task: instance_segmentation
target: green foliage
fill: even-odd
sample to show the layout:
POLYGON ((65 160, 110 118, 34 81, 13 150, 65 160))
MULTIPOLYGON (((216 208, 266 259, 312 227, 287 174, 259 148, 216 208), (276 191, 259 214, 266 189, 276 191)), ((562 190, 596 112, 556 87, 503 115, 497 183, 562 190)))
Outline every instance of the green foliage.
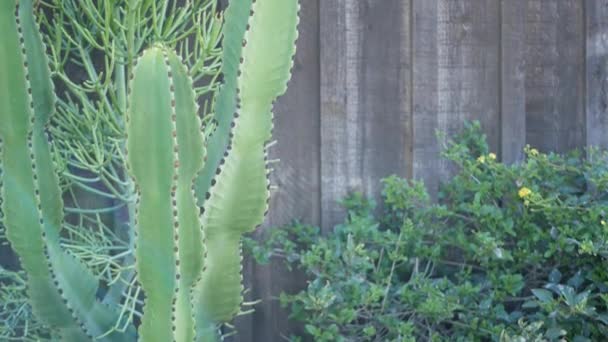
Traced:
POLYGON ((25 272, 17 272, 4 269, 0 266, 0 298, 2 298, 0 305, 0 339, 4 341, 36 341, 40 338, 47 338, 51 336, 51 331, 39 320, 34 316, 29 308, 28 298, 24 294, 27 286, 27 282, 25 272))
POLYGON ((218 38, 217 24, 205 25, 215 9, 208 0, 190 2, 181 7, 158 1, 53 2, 59 24, 49 32, 53 65, 68 91, 67 99, 60 100, 53 143, 49 139, 48 126, 55 111, 55 96, 42 36, 38 33, 33 0, 10 0, 0 4, 0 26, 5 34, 0 58, 0 104, 0 191, 3 228, 0 232, 19 256, 24 272, 0 270, 3 303, 1 337, 10 340, 58 339, 62 341, 194 341, 215 341, 218 324, 227 323, 240 313, 242 303, 241 236, 263 222, 269 196, 267 149, 272 129, 272 104, 285 92, 295 50, 299 6, 297 1, 265 0, 231 3, 224 19, 229 32, 223 46, 223 70, 227 77, 217 97, 228 98, 235 106, 220 106, 201 121, 196 100, 213 91, 217 67, 207 67, 206 51, 216 45, 216 39, 203 44, 207 36, 218 38), (73 187, 120 203, 114 207, 90 209, 79 207, 73 187), (65 61, 74 56, 87 72, 91 82, 77 85, 62 73, 65 61), (112 228, 100 216, 118 211, 125 204, 130 218, 112 228), (65 210, 75 214, 77 223, 64 219, 62 189, 72 196, 75 207, 65 210), (91 49, 105 53, 106 77, 96 72, 91 49), (135 65, 135 53, 151 42, 157 42, 143 53, 135 65), (209 182, 195 185, 199 175, 211 175, 209 182), (201 52, 187 52, 190 37, 201 52), (200 80, 211 82, 207 88, 194 86, 200 80), (124 74, 131 75, 128 97, 124 74), (26 287, 33 316, 23 296, 26 287), (182 49, 183 59, 173 50, 176 45, 182 49), (228 130, 220 130, 221 122, 228 122, 228 130), (140 317, 137 337, 134 317, 140 317), (206 158, 206 152, 220 158, 206 158), (203 24, 204 34, 195 27, 203 24), (123 224, 131 231, 124 235, 123 224), (123 12, 115 5, 127 6, 123 12), (216 143, 206 146, 208 138, 216 143))
POLYGON ((283 256, 289 265, 301 268, 310 278, 307 288, 299 293, 281 295, 282 304, 291 307, 291 318, 304 322, 306 331, 316 341, 540 341, 599 341, 608 336, 608 273, 605 266, 608 258, 608 154, 589 149, 587 159, 577 151, 567 155, 543 154, 532 148, 526 148, 526 161, 516 165, 506 165, 496 160, 496 155, 490 153, 478 123, 473 123, 444 147, 443 155, 457 167, 456 175, 441 188, 438 205, 431 201, 422 183, 392 176, 384 180, 382 215, 376 217, 373 203, 356 193, 342 202, 348 210, 348 218, 327 236, 318 236, 318 229, 297 223, 270 233, 269 238, 260 244, 248 239, 247 245, 258 261, 267 261, 273 255, 283 256))

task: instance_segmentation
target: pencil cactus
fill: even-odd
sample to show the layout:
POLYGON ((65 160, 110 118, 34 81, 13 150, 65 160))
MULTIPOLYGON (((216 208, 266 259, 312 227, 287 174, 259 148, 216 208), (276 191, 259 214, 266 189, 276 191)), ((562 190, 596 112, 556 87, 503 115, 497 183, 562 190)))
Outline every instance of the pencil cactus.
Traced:
POLYGON ((56 332, 63 341, 84 341, 93 339, 111 341, 151 341, 204 341, 213 338, 215 324, 229 321, 239 312, 242 301, 241 256, 241 236, 261 224, 268 209, 269 187, 266 148, 272 133, 272 106, 277 97, 285 92, 290 73, 297 35, 298 5, 297 0, 244 0, 231 3, 225 14, 223 46, 223 84, 217 97, 213 123, 203 126, 199 118, 195 91, 187 69, 172 49, 159 44, 145 51, 139 59, 131 77, 126 128, 127 169, 135 184, 137 194, 135 220, 135 268, 138 280, 145 294, 144 311, 137 333, 130 323, 122 331, 115 328, 119 320, 120 302, 100 300, 98 279, 79 260, 62 249, 60 240, 63 223, 62 198, 46 128, 54 111, 54 94, 44 46, 35 22, 32 0, 0 1, 0 28, 4 35, 0 52, 0 179, 3 220, 7 237, 28 276, 28 294, 36 315, 56 332), (209 137, 201 133, 211 125, 215 129, 209 137))

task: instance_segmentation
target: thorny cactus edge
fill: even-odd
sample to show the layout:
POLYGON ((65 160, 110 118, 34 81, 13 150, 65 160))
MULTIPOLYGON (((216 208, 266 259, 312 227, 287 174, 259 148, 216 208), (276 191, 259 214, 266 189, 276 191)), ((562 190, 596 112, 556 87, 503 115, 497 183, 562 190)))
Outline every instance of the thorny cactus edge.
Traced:
MULTIPOLYGON (((138 279, 145 293, 144 315, 138 332, 141 341, 203 341, 212 338, 215 324, 229 321, 239 312, 242 300, 241 236, 261 224, 268 209, 269 188, 267 146, 272 134, 272 106, 277 97, 285 92, 293 63, 299 6, 296 0, 246 0, 231 3, 225 14, 223 46, 223 84, 217 98, 213 134, 204 142, 193 86, 187 70, 175 53, 164 46, 151 47, 141 56, 133 73, 130 88, 127 126, 128 170, 137 187, 135 267, 138 279)), ((44 47, 33 14, 33 0, 0 2, 0 28, 4 36, 0 56, 0 93, 0 144, 2 212, 8 238, 28 275, 28 291, 35 313, 65 341, 103 340, 108 341, 136 341, 135 328, 130 325, 123 331, 115 330, 120 304, 113 307, 99 301, 97 278, 78 260, 61 249, 60 238, 63 216, 61 194, 46 130, 50 116, 54 113, 54 93, 44 47)))
MULTIPOLYGON (((101 304, 96 297, 98 281, 84 265, 61 249, 59 240, 63 221, 63 205, 50 147, 45 130, 54 109, 55 100, 45 50, 33 14, 33 0, 25 0, 18 3, 14 1, 3 1, 0 5, 0 24, 3 34, 3 48, 0 53, 1 82, 0 105, 0 139, 2 146, 2 168, 1 189, 3 220, 10 243, 20 258, 22 266, 28 274, 28 292, 34 312, 41 320, 57 329, 63 341, 86 340, 88 336, 97 336, 108 333, 114 325, 117 316, 114 310, 101 304)), ((125 340, 134 330, 130 329, 124 334, 107 334, 108 338, 117 341, 125 340)))

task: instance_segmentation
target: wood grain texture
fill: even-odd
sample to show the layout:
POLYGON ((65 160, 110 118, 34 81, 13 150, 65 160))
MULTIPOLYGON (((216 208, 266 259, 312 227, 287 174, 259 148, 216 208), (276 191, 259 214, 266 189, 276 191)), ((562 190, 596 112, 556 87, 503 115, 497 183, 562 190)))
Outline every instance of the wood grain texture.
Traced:
POLYGON ((432 194, 436 194, 440 184, 439 155, 440 148, 436 136, 436 131, 439 127, 438 106, 438 67, 439 63, 438 56, 438 10, 439 0, 413 0, 412 4, 413 20, 412 25, 413 75, 412 79, 413 91, 413 108, 412 113, 413 157, 412 174, 415 179, 423 180, 432 194))
POLYGON ((586 21, 586 118, 587 145, 608 148, 608 0, 587 0, 585 9, 586 21))
POLYGON ((500 79, 500 2, 493 0, 466 0, 440 1, 414 0, 414 110, 413 114, 414 128, 414 177, 426 181, 431 193, 436 193, 440 182, 448 178, 452 171, 450 164, 439 157, 439 151, 443 141, 435 142, 435 131, 445 132, 449 136, 457 132, 467 120, 479 120, 486 131, 491 149, 496 152, 500 149, 499 129, 500 99, 499 83, 500 79))
POLYGON ((501 160, 508 163, 523 161, 526 132, 525 81, 525 20, 526 0, 501 0, 501 33, 500 38, 501 50, 500 119, 500 144, 501 160))
POLYGON ((343 219, 344 212, 336 202, 352 191, 360 191, 377 198, 380 179, 391 174, 407 175, 411 159, 411 89, 409 82, 411 77, 410 44, 409 2, 401 0, 333 0, 321 2, 321 125, 322 225, 326 231, 343 219))
POLYGON ((528 0, 526 11, 526 82, 527 143, 544 151, 564 151, 583 146, 585 141, 584 84, 584 34, 583 1, 559 0, 528 0))
MULTIPOLYGON (((272 194, 269 213, 264 226, 255 233, 259 238, 268 227, 278 227, 299 219, 307 223, 318 225, 320 221, 320 159, 319 76, 319 0, 306 0, 301 2, 299 34, 292 78, 289 84, 289 91, 275 104, 275 128, 272 137, 279 142, 269 149, 269 158, 281 160, 274 166, 275 170, 271 175, 271 184, 279 187, 272 194)), ((256 265, 254 261, 247 258, 244 263, 245 287, 252 291, 245 296, 246 300, 264 300, 255 307, 256 311, 253 315, 244 316, 237 319, 238 335, 234 337, 234 341, 280 341, 282 335, 301 331, 299 325, 287 320, 288 312, 280 307, 277 298, 282 291, 292 293, 302 288, 305 283, 302 275, 285 269, 282 261, 274 261, 268 266, 256 265)))

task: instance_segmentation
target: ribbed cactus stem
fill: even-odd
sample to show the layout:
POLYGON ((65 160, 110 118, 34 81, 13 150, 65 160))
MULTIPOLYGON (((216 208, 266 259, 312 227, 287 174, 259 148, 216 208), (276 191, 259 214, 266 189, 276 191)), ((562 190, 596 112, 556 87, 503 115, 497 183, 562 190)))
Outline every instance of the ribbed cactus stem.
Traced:
POLYGON ((267 159, 265 146, 272 136, 272 106, 277 97, 285 92, 293 63, 292 59, 295 52, 299 6, 296 0, 256 0, 249 10, 243 8, 246 4, 232 2, 226 14, 224 49, 224 68, 228 76, 219 94, 217 112, 219 127, 210 140, 227 141, 227 146, 209 144, 209 156, 221 155, 219 162, 209 158, 202 175, 211 174, 212 178, 207 188, 199 183, 198 195, 204 193, 203 208, 203 225, 207 255, 204 270, 194 292, 197 311, 197 325, 203 326, 207 320, 220 323, 229 321, 239 312, 242 301, 241 240, 243 234, 252 231, 261 224, 268 209, 269 187, 267 159), (228 131, 222 130, 222 122, 230 122, 228 131))
POLYGON ((8 241, 19 256, 22 266, 28 275, 28 292, 34 312, 44 322, 58 331, 62 341, 84 341, 103 336, 100 340, 117 341, 132 337, 131 330, 126 334, 119 334, 112 331, 118 317, 112 310, 100 304, 96 297, 98 282, 85 266, 62 250, 60 244, 60 234, 63 223, 63 203, 48 138, 45 131, 54 110, 54 93, 44 47, 34 17, 32 0, 12 1, 0 1, 0 30, 3 36, 3 47, 0 51, 0 137, 4 147, 0 157, 2 171, 2 208, 8 241))
MULTIPOLYGON (((19 16, 21 11, 15 1, 2 1, 0 5, 0 29, 3 34, 3 47, 0 51, 1 84, 0 105, 0 138, 3 146, 1 162, 2 168, 2 190, 4 222, 11 245, 19 255, 22 265, 28 272, 29 285, 28 290, 36 314, 49 324, 67 328, 71 323, 70 315, 58 293, 51 285, 51 276, 44 257, 45 248, 37 203, 37 192, 32 165, 31 151, 28 145, 33 127, 33 102, 30 78, 22 28, 19 16), (50 306, 58 307, 56 313, 51 312, 50 306)), ((48 91, 53 94, 47 82, 48 91)))
POLYGON ((138 188, 139 196, 137 207, 136 267, 139 280, 146 294, 142 324, 139 329, 142 341, 188 341, 194 339, 194 328, 190 290, 202 269, 203 256, 202 233, 199 212, 193 190, 194 178, 203 165, 204 151, 203 139, 192 83, 185 68, 175 53, 158 46, 147 50, 139 60, 135 68, 130 90, 127 126, 127 142, 129 169, 138 188))

